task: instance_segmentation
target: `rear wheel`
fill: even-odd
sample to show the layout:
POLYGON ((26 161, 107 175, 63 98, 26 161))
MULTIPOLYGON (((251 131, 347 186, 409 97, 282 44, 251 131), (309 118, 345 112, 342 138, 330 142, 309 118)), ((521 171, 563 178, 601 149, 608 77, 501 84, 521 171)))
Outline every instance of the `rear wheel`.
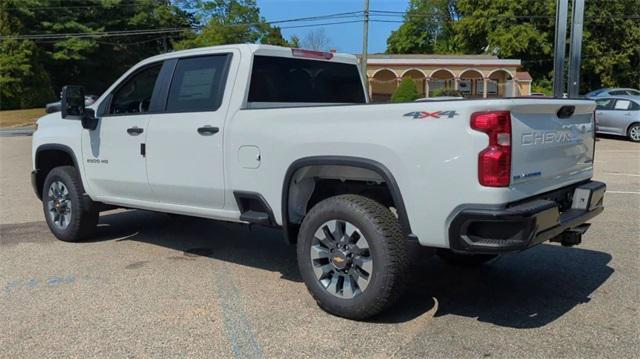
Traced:
POLYGON ((363 319, 379 313, 394 303, 401 294, 404 287, 404 279, 408 266, 406 244, 397 219, 388 208, 368 198, 356 195, 340 195, 323 200, 314 206, 305 218, 299 232, 297 253, 299 269, 308 289, 321 308, 332 314, 353 319, 363 319))
POLYGON ((452 265, 470 267, 479 266, 488 262, 498 257, 497 255, 485 254, 462 254, 456 253, 446 249, 438 249, 436 253, 439 258, 448 263, 452 265))
POLYGON ((48 174, 45 180, 42 197, 43 201, 43 209, 47 223, 52 233, 59 239, 65 241, 72 242, 87 238, 95 232, 99 216, 99 212, 91 202, 83 199, 84 191, 80 178, 75 168, 70 166, 64 166, 52 169, 48 174))
POLYGON ((640 123, 635 123, 630 126, 628 130, 628 137, 631 141, 636 142, 640 142, 640 123))

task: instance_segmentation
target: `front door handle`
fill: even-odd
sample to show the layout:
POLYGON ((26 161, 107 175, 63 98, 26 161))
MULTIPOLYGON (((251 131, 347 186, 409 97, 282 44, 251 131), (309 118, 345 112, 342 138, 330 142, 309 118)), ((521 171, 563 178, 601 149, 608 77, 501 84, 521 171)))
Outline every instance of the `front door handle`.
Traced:
POLYGON ((136 126, 127 129, 127 132, 129 135, 136 136, 142 133, 143 133, 144 130, 143 129, 136 126))
POLYGON ((215 134, 219 132, 219 128, 217 127, 213 127, 209 125, 205 125, 205 126, 198 128, 197 130, 200 135, 206 136, 210 136, 215 134))

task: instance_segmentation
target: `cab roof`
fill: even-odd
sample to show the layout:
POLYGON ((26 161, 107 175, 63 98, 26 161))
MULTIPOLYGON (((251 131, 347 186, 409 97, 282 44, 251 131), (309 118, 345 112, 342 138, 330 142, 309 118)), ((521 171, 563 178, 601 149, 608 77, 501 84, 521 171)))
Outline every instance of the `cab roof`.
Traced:
MULTIPOLYGON (((143 60, 144 63, 173 58, 202 55, 219 52, 222 50, 231 50, 236 49, 244 52, 248 52, 252 54, 283 57, 293 57, 292 48, 278 46, 257 44, 231 44, 229 45, 224 45, 205 47, 175 51, 151 57, 143 60)), ((313 60, 339 62, 353 64, 357 64, 357 57, 353 55, 344 53, 332 53, 331 59, 325 59, 313 58, 313 60)), ((308 51, 315 51, 302 49, 308 51)))

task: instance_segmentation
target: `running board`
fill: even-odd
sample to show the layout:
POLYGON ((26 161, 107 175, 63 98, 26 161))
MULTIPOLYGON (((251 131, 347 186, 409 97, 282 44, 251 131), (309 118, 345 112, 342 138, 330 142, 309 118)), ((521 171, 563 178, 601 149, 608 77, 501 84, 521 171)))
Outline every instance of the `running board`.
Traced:
POLYGON ((267 226, 277 226, 273 212, 271 208, 263 197, 259 193, 240 191, 234 191, 234 195, 240 212, 240 220, 245 222, 267 226))
POLYGON ((248 223, 263 225, 267 226, 271 224, 271 222, 268 214, 264 212, 260 212, 251 210, 245 212, 240 215, 240 220, 246 222, 250 222, 248 223))

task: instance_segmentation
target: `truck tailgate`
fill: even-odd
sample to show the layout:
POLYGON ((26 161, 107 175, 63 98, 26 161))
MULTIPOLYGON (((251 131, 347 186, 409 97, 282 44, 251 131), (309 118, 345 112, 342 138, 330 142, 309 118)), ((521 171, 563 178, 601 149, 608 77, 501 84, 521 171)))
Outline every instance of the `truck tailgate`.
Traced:
POLYGON ((590 178, 592 174, 595 142, 595 128, 593 116, 594 106, 593 102, 583 101, 557 101, 549 102, 540 100, 540 103, 516 105, 511 108, 512 126, 512 148, 511 185, 512 189, 521 190, 529 194, 550 190, 571 183, 590 178), (568 110, 563 115, 562 110, 568 110))

